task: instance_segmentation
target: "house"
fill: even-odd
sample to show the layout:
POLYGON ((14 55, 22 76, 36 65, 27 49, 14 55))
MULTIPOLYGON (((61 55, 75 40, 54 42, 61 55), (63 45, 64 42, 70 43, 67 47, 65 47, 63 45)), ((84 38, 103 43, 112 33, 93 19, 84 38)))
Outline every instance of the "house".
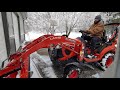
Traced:
POLYGON ((26 20, 27 16, 27 12, 0 12, 0 63, 8 57, 10 56, 8 55, 15 53, 19 48, 21 44, 22 44, 25 39, 25 33, 24 20, 26 20))

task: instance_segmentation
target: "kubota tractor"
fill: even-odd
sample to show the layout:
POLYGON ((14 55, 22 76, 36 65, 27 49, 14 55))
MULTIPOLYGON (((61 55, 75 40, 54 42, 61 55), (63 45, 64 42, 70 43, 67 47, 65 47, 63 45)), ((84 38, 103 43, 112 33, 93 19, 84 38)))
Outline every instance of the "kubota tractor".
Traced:
MULTIPOLYGON (((48 52, 51 60, 55 66, 64 68, 63 69, 63 77, 66 78, 78 78, 82 70, 82 66, 83 68, 86 64, 93 63, 97 63, 97 64, 101 70, 105 70, 111 65, 114 60, 114 57, 117 46, 118 36, 118 27, 120 24, 120 23, 111 23, 109 24, 104 25, 107 26, 111 25, 116 27, 115 28, 111 37, 107 41, 105 34, 101 42, 98 43, 98 47, 94 50, 94 55, 95 57, 91 59, 87 57, 86 56, 90 54, 91 50, 89 47, 90 42, 88 42, 79 37, 80 38, 73 39, 69 38, 66 36, 65 35, 61 36, 48 35, 44 35, 31 42, 24 47, 22 48, 20 52, 17 52, 9 57, 8 59, 9 63, 3 69, 4 63, 3 61, 2 65, 2 69, 0 71, 0 77, 7 78, 16 78, 16 77, 19 73, 19 77, 22 78, 30 78, 30 64, 29 55, 34 52, 42 48, 48 48, 48 52)), ((81 32, 83 36, 84 35, 87 33, 81 32)))

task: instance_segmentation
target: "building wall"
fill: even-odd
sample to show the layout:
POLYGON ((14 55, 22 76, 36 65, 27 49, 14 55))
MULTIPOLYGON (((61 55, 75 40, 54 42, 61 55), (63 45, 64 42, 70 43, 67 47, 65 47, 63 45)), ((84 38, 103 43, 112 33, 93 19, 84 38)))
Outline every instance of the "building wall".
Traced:
POLYGON ((16 50, 15 40, 14 31, 13 22, 12 13, 11 12, 7 12, 7 17, 8 27, 9 33, 10 47, 10 54, 13 54, 16 50))
POLYGON ((7 58, 7 55, 6 46, 4 32, 2 20, 1 13, 0 11, 0 65, 1 67, 1 62, 7 58))
POLYGON ((21 14, 23 12, 19 13, 21 12, 7 12, 7 16, 8 26, 9 31, 10 45, 11 49, 10 47, 10 54, 12 54, 16 52, 25 39, 24 28, 24 19, 26 19, 24 15, 24 18, 22 15, 25 13, 21 14))
POLYGON ((8 56, 14 53, 18 50, 20 46, 23 42, 25 40, 24 36, 25 38, 24 34, 25 36, 24 31, 24 19, 26 19, 26 14, 25 14, 21 12, 0 12, 0 33, 1 31, 0 36, 0 65, 1 67, 1 62, 6 59, 7 59, 8 56), (4 16, 4 20, 3 18, 4 16), (7 36, 7 40, 6 38, 7 36), (22 16, 23 15, 25 16, 22 16))

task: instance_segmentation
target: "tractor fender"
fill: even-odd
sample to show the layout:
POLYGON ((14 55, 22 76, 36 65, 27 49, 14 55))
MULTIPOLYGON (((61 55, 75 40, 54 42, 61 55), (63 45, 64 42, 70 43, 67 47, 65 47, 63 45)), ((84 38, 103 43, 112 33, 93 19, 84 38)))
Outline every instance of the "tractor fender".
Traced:
POLYGON ((71 62, 73 63, 69 63, 65 65, 64 70, 69 67, 74 66, 78 67, 79 68, 80 68, 80 64, 77 62, 71 62))

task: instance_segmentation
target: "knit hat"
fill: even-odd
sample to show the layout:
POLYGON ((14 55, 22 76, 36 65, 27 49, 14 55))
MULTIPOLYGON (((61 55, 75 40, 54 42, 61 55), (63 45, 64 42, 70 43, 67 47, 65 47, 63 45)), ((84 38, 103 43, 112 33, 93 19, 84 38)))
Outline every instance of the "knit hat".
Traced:
POLYGON ((101 17, 101 15, 97 15, 95 18, 95 19, 102 20, 101 17))

